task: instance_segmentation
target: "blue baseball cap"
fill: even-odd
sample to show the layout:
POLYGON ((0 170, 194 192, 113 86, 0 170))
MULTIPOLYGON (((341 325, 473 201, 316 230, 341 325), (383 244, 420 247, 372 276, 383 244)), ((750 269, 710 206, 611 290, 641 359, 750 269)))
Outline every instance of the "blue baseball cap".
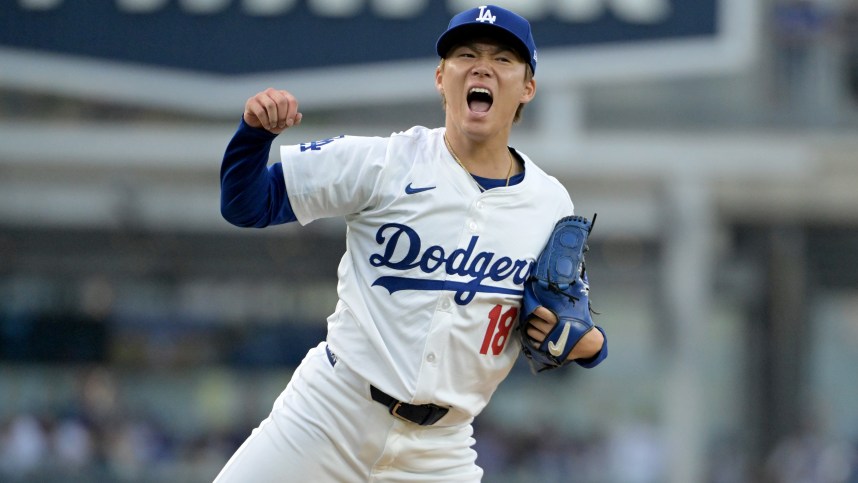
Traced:
POLYGON ((452 18, 447 29, 439 38, 436 45, 436 49, 439 56, 444 58, 452 48, 465 40, 486 36, 499 39, 506 42, 517 51, 530 66, 535 74, 537 59, 537 52, 530 25, 526 19, 511 11, 494 5, 485 5, 461 12, 452 18))

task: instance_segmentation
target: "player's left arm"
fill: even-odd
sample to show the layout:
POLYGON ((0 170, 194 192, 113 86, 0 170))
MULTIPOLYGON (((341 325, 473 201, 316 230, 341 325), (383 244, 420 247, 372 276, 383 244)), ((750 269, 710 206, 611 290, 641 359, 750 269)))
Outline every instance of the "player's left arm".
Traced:
MULTIPOLYGON (((585 367, 593 367, 602 361, 607 355, 607 338, 602 328, 597 326, 595 330, 590 330, 579 340, 567 357, 567 361, 573 361, 585 367)), ((527 320, 529 326, 527 330, 528 335, 541 344, 558 322, 556 315, 545 307, 540 306, 535 309, 532 317, 527 320)))

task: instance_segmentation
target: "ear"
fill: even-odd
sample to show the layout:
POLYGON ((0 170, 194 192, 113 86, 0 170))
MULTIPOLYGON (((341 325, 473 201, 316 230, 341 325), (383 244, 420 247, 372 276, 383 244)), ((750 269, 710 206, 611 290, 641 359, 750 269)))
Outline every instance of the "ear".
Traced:
POLYGON ((435 78, 435 85, 436 89, 440 94, 444 95, 442 82, 443 80, 443 74, 442 69, 440 64, 436 67, 435 78))
POLYGON ((524 88, 522 95, 519 101, 522 105, 530 102, 534 98, 536 91, 536 81, 532 76, 529 80, 525 81, 524 88))

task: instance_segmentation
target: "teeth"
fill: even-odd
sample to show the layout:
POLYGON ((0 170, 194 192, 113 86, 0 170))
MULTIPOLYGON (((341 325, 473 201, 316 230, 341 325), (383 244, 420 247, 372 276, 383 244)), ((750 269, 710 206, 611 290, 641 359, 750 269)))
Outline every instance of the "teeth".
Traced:
POLYGON ((469 94, 480 93, 488 95, 491 95, 490 91, 485 88, 475 87, 470 89, 469 94))

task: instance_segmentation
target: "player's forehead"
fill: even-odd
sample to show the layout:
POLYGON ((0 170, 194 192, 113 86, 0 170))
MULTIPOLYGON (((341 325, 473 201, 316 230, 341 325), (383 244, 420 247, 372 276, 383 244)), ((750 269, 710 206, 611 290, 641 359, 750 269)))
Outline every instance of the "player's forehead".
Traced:
POLYGON ((482 37, 466 38, 462 39, 453 45, 449 51, 448 55, 459 49, 463 48, 475 51, 495 54, 503 52, 508 52, 520 58, 520 54, 515 49, 512 45, 498 38, 487 36, 480 36, 482 37))

